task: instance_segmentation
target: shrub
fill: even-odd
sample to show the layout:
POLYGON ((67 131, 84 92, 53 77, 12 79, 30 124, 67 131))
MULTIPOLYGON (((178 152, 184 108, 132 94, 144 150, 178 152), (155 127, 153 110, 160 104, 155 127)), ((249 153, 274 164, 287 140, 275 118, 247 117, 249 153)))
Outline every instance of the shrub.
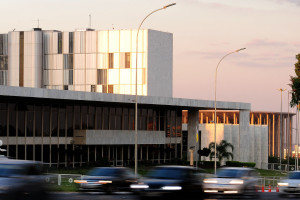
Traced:
POLYGON ((226 166, 237 167, 250 167, 254 168, 256 164, 255 162, 247 162, 231 161, 227 161, 226 164, 226 166))

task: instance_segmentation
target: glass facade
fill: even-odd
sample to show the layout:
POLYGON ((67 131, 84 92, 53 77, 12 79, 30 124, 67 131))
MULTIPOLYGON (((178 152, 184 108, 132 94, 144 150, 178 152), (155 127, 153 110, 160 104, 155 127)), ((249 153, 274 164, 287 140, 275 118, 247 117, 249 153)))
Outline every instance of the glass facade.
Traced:
MULTIPOLYGON (((109 157, 114 163, 121 159, 119 155, 122 148, 123 162, 133 162, 132 158, 134 157, 133 145, 123 145, 119 146, 107 145, 75 145, 64 143, 67 138, 72 138, 75 130, 134 130, 134 106, 124 106, 90 102, 91 103, 76 102, 37 100, 15 100, 2 98, 0 104, 0 139, 7 139, 7 143, 2 147, 8 150, 6 155, 8 156, 20 159, 31 159, 43 161, 47 163, 65 165, 70 161, 77 163, 84 163, 88 162, 86 153, 88 149, 96 154, 90 159, 96 162, 95 157, 101 158, 105 157, 109 157), (26 141, 32 138, 29 143, 20 138, 27 138, 26 141), (12 138, 17 138, 15 143, 12 138), (124 152, 128 152, 124 158, 124 152), (97 154, 101 151, 101 156, 97 154), (57 141, 53 143, 50 141, 57 141), (110 152, 110 154, 104 154, 110 152)), ((151 131, 164 131, 167 138, 175 137, 181 137, 181 122, 182 114, 181 110, 171 110, 164 108, 158 108, 144 107, 140 104, 138 112, 139 116, 138 121, 138 130, 151 131)), ((161 145, 139 145, 139 159, 152 158, 153 162, 158 162, 158 160, 171 160, 182 155, 180 144, 174 144, 167 139, 167 144, 161 145), (150 153, 144 154, 150 149, 150 153)))
POLYGON ((128 94, 135 95, 136 85, 136 56, 138 61, 137 72, 138 95, 147 95, 147 30, 141 30, 141 37, 139 41, 140 47, 137 55, 135 48, 136 44, 128 41, 135 41, 135 32, 130 30, 120 30, 118 31, 80 31, 70 32, 48 31, 43 31, 44 57, 43 70, 44 74, 43 81, 45 87, 51 89, 58 89, 107 93, 128 94))
POLYGON ((8 35, 6 34, 0 34, 0 85, 7 85, 7 79, 8 61, 8 35))

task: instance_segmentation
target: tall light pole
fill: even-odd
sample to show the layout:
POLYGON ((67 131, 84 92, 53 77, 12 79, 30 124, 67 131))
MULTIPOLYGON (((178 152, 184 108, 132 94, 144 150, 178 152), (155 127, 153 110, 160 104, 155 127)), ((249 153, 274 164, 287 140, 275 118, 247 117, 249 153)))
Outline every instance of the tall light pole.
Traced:
POLYGON ((289 145, 290 139, 290 119, 289 112, 290 104, 289 95, 293 92, 289 91, 288 92, 288 118, 287 133, 287 138, 286 136, 287 140, 286 142, 287 144, 287 149, 286 147, 287 151, 286 149, 287 154, 288 164, 288 172, 289 170, 289 161, 290 147, 290 143, 289 145))
POLYGON ((138 137, 137 133, 138 125, 137 121, 138 117, 138 95, 137 88, 138 83, 137 82, 138 62, 138 39, 139 31, 144 21, 151 15, 156 12, 167 8, 171 6, 176 5, 176 3, 171 3, 173 4, 169 4, 161 8, 155 10, 150 13, 144 18, 140 24, 137 32, 136 41, 136 86, 135 90, 136 95, 135 106, 135 150, 134 154, 135 160, 135 176, 137 176, 137 155, 138 149, 137 145, 138 141, 138 137))
POLYGON ((279 146, 280 149, 280 153, 279 151, 280 155, 279 157, 280 159, 280 171, 281 169, 282 152, 282 92, 286 91, 286 89, 284 89, 281 88, 277 90, 281 92, 281 104, 280 119, 280 135, 279 140, 280 146, 279 144, 280 148, 279 146))
POLYGON ((216 85, 217 81, 217 72, 219 65, 224 58, 231 54, 236 53, 242 50, 244 50, 247 48, 242 48, 240 49, 239 49, 235 51, 229 53, 222 57, 218 63, 216 68, 215 75, 215 94, 214 107, 215 111, 214 116, 214 158, 215 156, 214 165, 214 171, 216 175, 217 164, 216 159, 216 122, 217 118, 216 113, 216 103, 217 89, 216 85))

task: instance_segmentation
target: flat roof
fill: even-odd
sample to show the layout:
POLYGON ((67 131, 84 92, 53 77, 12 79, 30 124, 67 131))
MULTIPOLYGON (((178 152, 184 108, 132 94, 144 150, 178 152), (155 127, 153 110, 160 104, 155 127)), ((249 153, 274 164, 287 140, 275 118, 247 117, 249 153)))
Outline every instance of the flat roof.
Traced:
MULTIPOLYGON (((47 99, 60 100, 86 101, 99 102, 107 102, 125 104, 131 104, 135 103, 135 95, 111 94, 107 93, 86 92, 63 90, 56 90, 40 88, 19 87, 9 86, 0 86, 0 96, 27 98, 47 99)), ((183 109, 204 109, 208 110, 210 109, 214 109, 214 101, 210 100, 201 100, 191 99, 177 98, 165 97, 143 96, 138 96, 138 104, 156 106, 160 106, 175 107, 183 109)), ((228 110, 251 110, 251 104, 249 103, 233 102, 217 101, 216 105, 217 109, 228 110)))

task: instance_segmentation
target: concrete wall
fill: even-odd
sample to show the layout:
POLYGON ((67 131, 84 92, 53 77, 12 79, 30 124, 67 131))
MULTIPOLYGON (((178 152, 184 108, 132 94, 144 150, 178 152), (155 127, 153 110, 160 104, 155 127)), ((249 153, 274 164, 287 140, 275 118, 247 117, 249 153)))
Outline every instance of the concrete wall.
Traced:
MULTIPOLYGON (((234 155, 233 160, 237 161, 246 162, 256 162, 256 167, 265 169, 267 168, 268 154, 268 125, 248 125, 246 128, 247 132, 242 129, 240 125, 217 124, 217 138, 216 142, 218 143, 223 139, 230 143, 234 146, 233 156, 234 155)), ((208 147, 210 142, 214 142, 214 124, 199 124, 199 129, 201 132, 201 148, 208 147)), ((202 160, 209 160, 209 157, 202 157, 202 160)), ((226 161, 225 158, 223 165, 226 161)))
POLYGON ((172 88, 173 82, 173 34, 169 33, 156 31, 152 30, 148 30, 148 81, 147 79, 148 87, 148 96, 172 97, 173 87, 172 88))
MULTIPOLYGON (((135 131, 117 130, 75 130, 74 135, 74 140, 75 144, 84 145, 122 145, 135 144, 135 131)), ((165 132, 163 131, 140 131, 139 129, 138 134, 138 144, 164 144, 166 143, 166 139, 165 132)))

